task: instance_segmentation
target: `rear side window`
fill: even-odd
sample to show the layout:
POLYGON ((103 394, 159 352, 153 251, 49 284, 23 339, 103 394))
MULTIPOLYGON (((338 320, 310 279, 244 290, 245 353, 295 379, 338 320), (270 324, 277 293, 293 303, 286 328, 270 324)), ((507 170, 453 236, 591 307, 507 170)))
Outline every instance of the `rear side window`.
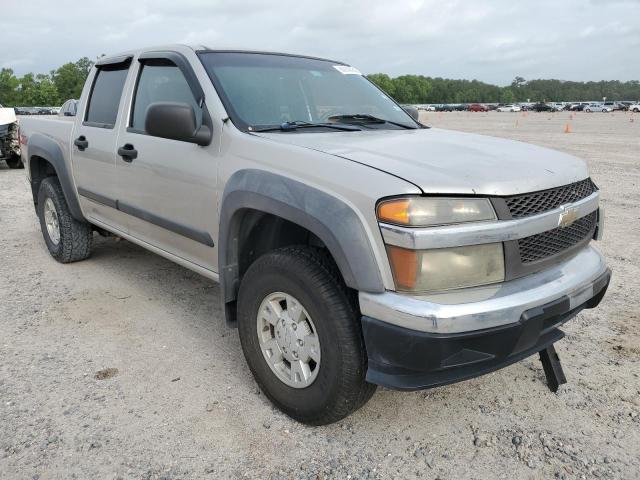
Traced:
POLYGON ((137 84, 130 123, 130 127, 137 131, 144 132, 146 115, 149 105, 156 102, 172 102, 185 103, 192 106, 195 113, 197 126, 201 126, 202 118, 202 109, 196 100, 188 83, 180 69, 174 64, 168 61, 154 61, 143 63, 137 84))
POLYGON ((87 109, 85 120, 88 125, 106 128, 113 128, 116 121, 119 105, 128 71, 129 65, 129 64, 108 65, 98 69, 91 92, 87 109))

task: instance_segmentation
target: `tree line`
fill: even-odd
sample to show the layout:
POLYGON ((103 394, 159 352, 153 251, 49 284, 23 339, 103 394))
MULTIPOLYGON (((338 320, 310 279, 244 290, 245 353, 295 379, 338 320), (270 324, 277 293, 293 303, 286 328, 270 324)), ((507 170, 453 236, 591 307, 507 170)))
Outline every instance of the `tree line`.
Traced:
MULTIPOLYGON (((634 80, 625 82, 617 81, 580 82, 549 79, 526 80, 517 76, 510 85, 502 87, 475 80, 463 80, 427 77, 420 75, 404 75, 393 78, 383 73, 368 74, 368 78, 399 102, 413 104, 480 103, 499 103, 553 101, 579 101, 600 100, 604 97, 611 100, 640 100, 640 81, 634 80)), ((15 75, 12 69, 4 68, 0 70, 0 104, 7 106, 56 106, 71 98, 79 98, 86 78, 94 62, 84 56, 79 61, 67 63, 47 74, 38 74, 28 73, 20 77, 15 75)))
POLYGON ((628 100, 637 101, 640 97, 640 81, 634 80, 625 82, 617 81, 580 82, 549 79, 526 80, 517 76, 509 86, 501 87, 476 80, 461 80, 427 77, 419 75, 405 75, 392 78, 382 73, 368 75, 368 78, 399 102, 411 104, 486 103, 538 102, 563 101, 598 101, 605 97, 611 100, 628 100))
POLYGON ((38 74, 28 73, 20 77, 16 76, 11 68, 1 68, 0 73, 0 104, 7 106, 58 106, 68 99, 73 98, 79 98, 86 78, 94 63, 88 57, 83 57, 79 61, 67 63, 47 74, 38 74))

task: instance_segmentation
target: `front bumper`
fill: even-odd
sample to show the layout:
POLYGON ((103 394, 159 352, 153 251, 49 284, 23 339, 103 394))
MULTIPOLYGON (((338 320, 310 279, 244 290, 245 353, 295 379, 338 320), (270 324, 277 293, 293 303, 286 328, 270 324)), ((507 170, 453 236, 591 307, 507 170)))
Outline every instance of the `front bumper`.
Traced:
POLYGON ((377 294, 359 292, 360 311, 363 315, 388 323, 413 330, 440 334, 466 332, 517 323, 525 311, 551 302, 563 297, 568 297, 572 309, 595 295, 592 285, 607 269, 604 259, 594 247, 587 246, 570 259, 537 273, 498 284, 454 290, 420 296, 388 292, 377 294))
POLYGON ((543 349, 561 339, 564 334, 557 328, 583 309, 596 307, 606 291, 611 274, 602 257, 594 248, 588 247, 573 258, 551 269, 496 286, 468 289, 421 298, 409 297, 389 292, 376 295, 360 293, 363 333, 368 356, 367 381, 394 389, 411 390, 434 387, 467 379, 493 371, 518 361, 543 349))

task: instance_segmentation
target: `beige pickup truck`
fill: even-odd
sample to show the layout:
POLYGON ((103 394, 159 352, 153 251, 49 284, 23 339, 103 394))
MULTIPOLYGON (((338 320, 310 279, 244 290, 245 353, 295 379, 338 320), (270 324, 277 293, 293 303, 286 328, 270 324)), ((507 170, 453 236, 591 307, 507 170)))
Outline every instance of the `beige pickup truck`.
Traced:
POLYGON ((523 143, 425 127, 353 67, 337 61, 302 56, 176 45, 136 50, 102 58, 90 72, 73 119, 24 119, 21 126, 22 153, 47 249, 56 260, 66 263, 89 258, 94 232, 111 232, 221 283, 221 304, 228 326, 237 327, 247 363, 261 389, 282 411, 304 423, 326 424, 344 417, 366 403, 378 385, 403 390, 430 388, 481 375, 539 353, 552 390, 565 380, 552 344, 564 337, 559 327, 585 308, 595 308, 605 293, 611 275, 604 259, 592 243, 602 235, 603 219, 598 190, 583 161, 563 153, 523 143))

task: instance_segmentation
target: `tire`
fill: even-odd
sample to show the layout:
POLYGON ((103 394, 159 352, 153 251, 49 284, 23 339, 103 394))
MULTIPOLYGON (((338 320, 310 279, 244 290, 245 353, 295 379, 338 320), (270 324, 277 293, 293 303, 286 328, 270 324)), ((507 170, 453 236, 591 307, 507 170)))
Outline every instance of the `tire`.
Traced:
POLYGON ((24 168, 24 165, 20 157, 21 156, 16 156, 14 155, 9 158, 5 160, 7 164, 10 169, 20 169, 24 168))
POLYGON ((640 111, 640 109, 636 108, 634 108, 633 111, 635 113, 639 113, 640 111))
MULTIPOLYGON (((238 323, 240 340, 247 363, 257 383, 268 398, 282 411, 299 422, 311 425, 323 425, 335 422, 347 416, 365 404, 375 392, 376 386, 365 381, 367 359, 357 310, 349 299, 348 292, 331 261, 318 250, 307 247, 288 247, 270 252, 257 259, 248 269, 242 280, 238 298, 238 323), (295 387, 285 383, 267 361, 258 334, 276 337, 274 323, 263 321, 260 315, 267 299, 281 293, 294 297, 312 321, 319 347, 318 363, 313 371, 314 378, 308 385, 295 387), (263 323, 268 328, 258 330, 263 323)), ((281 349, 276 352, 279 356, 285 355, 281 349)), ((287 365, 284 359, 279 365, 287 365)))
POLYGON ((584 111, 588 113, 592 112, 591 111, 590 109, 585 109, 584 111))
POLYGON ((93 236, 92 228, 89 223, 76 220, 71 214, 57 177, 47 177, 41 183, 38 194, 38 205, 37 209, 43 236, 48 249, 52 257, 61 263, 70 263, 86 259, 90 256, 93 236), (52 223, 57 224, 58 238, 56 238, 54 227, 51 234, 47 224, 45 210, 53 208, 55 212, 55 219, 52 223))

